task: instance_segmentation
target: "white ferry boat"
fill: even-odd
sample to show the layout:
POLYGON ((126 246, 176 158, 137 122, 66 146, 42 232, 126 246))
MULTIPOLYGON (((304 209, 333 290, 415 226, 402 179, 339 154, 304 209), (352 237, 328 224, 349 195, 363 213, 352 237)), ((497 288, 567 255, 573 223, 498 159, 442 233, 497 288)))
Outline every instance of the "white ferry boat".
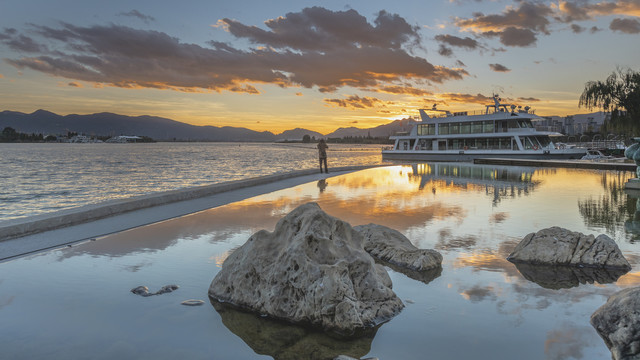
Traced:
POLYGON ((486 105, 486 110, 476 114, 465 112, 456 112, 452 113, 447 110, 438 110, 435 105, 431 110, 420 109, 421 122, 416 124, 408 134, 398 134, 389 137, 396 140, 394 146, 382 150, 383 159, 395 160, 470 161, 476 158, 489 158, 560 159, 581 159, 586 153, 586 149, 567 147, 553 142, 550 137, 563 135, 555 132, 538 131, 533 127, 532 119, 541 119, 528 108, 509 104, 501 104, 498 96, 494 94, 494 105, 486 105))

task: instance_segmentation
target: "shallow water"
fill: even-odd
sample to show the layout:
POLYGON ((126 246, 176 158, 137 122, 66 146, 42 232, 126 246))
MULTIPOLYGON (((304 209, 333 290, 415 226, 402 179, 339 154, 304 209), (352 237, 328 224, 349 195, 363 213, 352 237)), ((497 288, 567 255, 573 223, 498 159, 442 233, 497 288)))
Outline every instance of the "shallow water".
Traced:
POLYGON ((172 220, 119 233, 77 245, 0 263, 0 347, 3 357, 14 359, 90 358, 97 359, 254 359, 265 358, 288 359, 330 358, 342 352, 355 357, 373 356, 384 359, 610 359, 610 352, 589 322, 591 314, 619 289, 639 285, 640 244, 636 199, 622 191, 623 184, 634 173, 580 170, 497 167, 466 164, 421 164, 370 169, 290 188, 172 220), (417 247, 437 249, 444 257, 442 273, 407 276, 388 267, 396 292, 407 307, 397 316, 360 340, 338 341, 313 332, 209 304, 207 288, 226 257, 258 229, 272 230, 278 220, 297 206, 314 200, 328 213, 356 225, 375 222, 402 231, 417 247), (634 269, 611 283, 579 283, 574 276, 565 276, 559 281, 529 269, 522 269, 534 281, 528 280, 506 258, 524 235, 554 225, 589 234, 605 233, 616 241, 634 269), (167 284, 177 284, 181 287, 172 293, 143 298, 130 293, 130 289, 146 284, 152 292, 167 284), (203 307, 182 306, 179 302, 189 299, 207 300, 203 307))
MULTIPOLYGON (((179 143, 91 144, 42 144, 38 143, 12 144, 0 144, 0 221, 35 215, 109 200, 177 189, 223 182, 317 167, 317 151, 314 144, 235 143, 179 143)), ((358 145, 330 144, 329 155, 329 167, 381 164, 381 145, 358 145)))

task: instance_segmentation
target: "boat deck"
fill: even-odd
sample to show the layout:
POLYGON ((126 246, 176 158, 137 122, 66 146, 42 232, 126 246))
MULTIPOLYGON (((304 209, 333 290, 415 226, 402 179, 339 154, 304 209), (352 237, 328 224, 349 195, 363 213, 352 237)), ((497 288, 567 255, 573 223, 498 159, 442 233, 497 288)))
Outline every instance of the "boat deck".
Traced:
POLYGON ((637 165, 633 163, 621 162, 607 162, 587 161, 565 160, 545 160, 527 159, 505 158, 478 158, 473 161, 476 164, 502 165, 521 166, 548 167, 581 168, 586 169, 616 170, 636 172, 637 165))

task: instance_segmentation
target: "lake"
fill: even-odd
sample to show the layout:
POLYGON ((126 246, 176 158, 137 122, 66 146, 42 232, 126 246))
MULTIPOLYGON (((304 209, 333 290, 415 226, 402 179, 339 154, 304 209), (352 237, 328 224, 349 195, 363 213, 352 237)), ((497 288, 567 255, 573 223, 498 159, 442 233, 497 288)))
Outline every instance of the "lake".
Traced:
POLYGON ((0 348, 7 359, 270 359, 331 358, 341 353, 356 357, 374 356, 383 359, 610 359, 610 352, 589 322, 590 315, 618 290, 640 285, 640 216, 636 215, 637 198, 622 191, 625 181, 635 175, 630 172, 494 166, 465 164, 428 163, 380 167, 341 175, 244 200, 183 217, 125 231, 86 242, 0 263, 0 348), (277 221, 296 207, 310 201, 317 202, 324 211, 353 225, 373 223, 389 226, 403 233, 418 247, 438 250, 444 257, 441 273, 409 274, 388 267, 394 290, 406 305, 402 313, 360 338, 343 342, 322 334, 210 303, 206 290, 227 256, 261 228, 272 231, 277 221), (633 268, 621 277, 597 275, 602 283, 570 275, 557 279, 542 276, 530 269, 520 269, 505 259, 525 235, 554 225, 589 234, 606 234, 616 241, 633 268), (169 283, 181 286, 172 293, 143 298, 130 293, 131 288, 145 284, 152 292, 169 283), (186 299, 206 300, 204 306, 190 307, 179 304, 186 299))

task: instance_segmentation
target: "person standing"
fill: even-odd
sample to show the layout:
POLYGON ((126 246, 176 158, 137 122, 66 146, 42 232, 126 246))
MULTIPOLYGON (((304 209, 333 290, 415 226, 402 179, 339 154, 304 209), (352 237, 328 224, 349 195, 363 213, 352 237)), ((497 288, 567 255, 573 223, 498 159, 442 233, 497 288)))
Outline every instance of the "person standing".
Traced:
POLYGON ((320 139, 320 140, 317 146, 319 155, 320 173, 324 172, 322 171, 323 163, 324 163, 325 174, 326 173, 328 173, 327 160, 327 155, 326 150, 328 147, 324 139, 320 139))

